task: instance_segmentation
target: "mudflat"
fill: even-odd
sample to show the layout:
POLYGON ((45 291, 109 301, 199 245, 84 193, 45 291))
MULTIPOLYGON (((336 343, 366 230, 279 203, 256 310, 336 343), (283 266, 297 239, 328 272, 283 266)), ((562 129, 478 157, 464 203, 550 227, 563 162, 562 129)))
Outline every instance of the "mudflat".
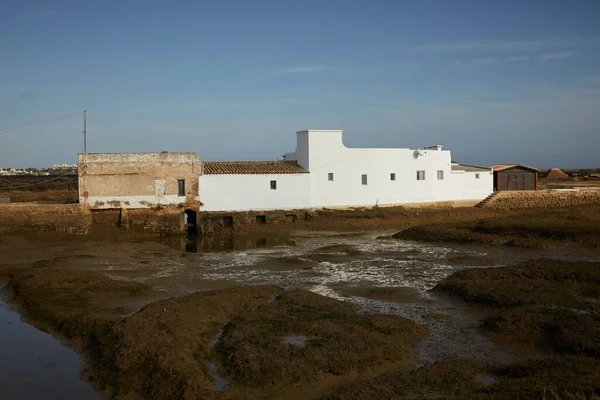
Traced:
POLYGON ((595 242, 598 205, 558 209, 540 221, 545 210, 520 210, 517 219, 486 210, 376 210, 353 218, 351 212, 333 210, 305 223, 258 227, 256 234, 282 235, 279 241, 246 240, 253 246, 230 250, 197 246, 198 253, 186 253, 163 244, 161 238, 108 229, 96 230, 85 236, 36 232, 0 226, 0 277, 7 285, 5 296, 31 324, 53 333, 87 357, 82 376, 107 398, 308 399, 457 398, 563 398, 582 399, 600 395, 600 253, 595 242), (467 241, 428 235, 439 231, 452 232, 486 238, 467 241), (392 232, 420 230, 426 234, 390 237, 392 232))

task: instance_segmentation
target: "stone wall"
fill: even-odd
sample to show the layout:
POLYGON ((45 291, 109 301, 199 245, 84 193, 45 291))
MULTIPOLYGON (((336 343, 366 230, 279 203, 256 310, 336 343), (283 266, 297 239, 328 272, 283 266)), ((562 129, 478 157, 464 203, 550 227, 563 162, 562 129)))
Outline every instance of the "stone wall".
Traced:
POLYGON ((184 222, 183 216, 184 210, 178 207, 164 207, 156 209, 119 209, 91 210, 93 226, 102 226, 117 227, 136 232, 145 232, 165 234, 172 234, 184 232, 184 222))
POLYGON ((505 191, 497 192, 492 199, 483 206, 487 208, 502 209, 541 208, 553 208, 595 203, 600 204, 600 190, 540 190, 536 191, 505 191))
POLYGON ((7 226, 11 226, 27 228, 33 228, 39 231, 53 231, 80 234, 85 234, 90 230, 92 223, 92 217, 89 211, 83 209, 77 204, 59 204, 55 205, 21 204, 15 203, 13 204, 4 204, 0 205, 0 224, 7 226))
POLYGON ((178 207, 166 207, 154 209, 125 210, 127 209, 90 210, 77 204, 62 204, 54 205, 23 203, 16 203, 12 204, 0 204, 0 226, 7 228, 13 227, 33 229, 39 231, 52 231, 79 234, 87 234, 90 230, 99 229, 103 226, 116 227, 131 231, 166 234, 182 233, 185 229, 183 215, 184 210, 178 207))
POLYGON ((209 235, 224 228, 235 228, 239 226, 249 226, 259 224, 293 223, 299 220, 310 219, 313 212, 306 210, 275 210, 273 211, 255 211, 233 212, 200 212, 198 215, 198 232, 209 235))

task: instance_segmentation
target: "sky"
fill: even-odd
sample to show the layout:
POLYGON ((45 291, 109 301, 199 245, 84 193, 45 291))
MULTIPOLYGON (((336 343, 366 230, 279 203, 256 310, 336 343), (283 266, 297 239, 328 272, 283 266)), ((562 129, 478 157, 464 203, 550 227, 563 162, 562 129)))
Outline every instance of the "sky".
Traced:
POLYGON ((85 1, 50 1, 6 0, 0 14, 0 167, 45 167, 59 163, 74 163, 82 150, 83 108, 88 110, 88 152, 192 151, 203 160, 272 160, 294 150, 298 129, 342 129, 347 147, 385 147, 420 148, 437 143, 452 151, 453 160, 476 165, 520 163, 541 168, 600 168, 600 2, 596 0, 488 0, 362 0, 85 1), (69 115, 62 119, 15 129, 9 128, 69 115))

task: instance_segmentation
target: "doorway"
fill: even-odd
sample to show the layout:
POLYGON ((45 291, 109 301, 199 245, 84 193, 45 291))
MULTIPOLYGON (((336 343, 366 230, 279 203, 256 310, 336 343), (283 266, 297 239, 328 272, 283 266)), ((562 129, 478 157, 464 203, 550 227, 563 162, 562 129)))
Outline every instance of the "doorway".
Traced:
POLYGON ((197 215, 196 211, 192 210, 185 210, 184 215, 184 224, 186 232, 190 234, 196 234, 197 232, 197 215))

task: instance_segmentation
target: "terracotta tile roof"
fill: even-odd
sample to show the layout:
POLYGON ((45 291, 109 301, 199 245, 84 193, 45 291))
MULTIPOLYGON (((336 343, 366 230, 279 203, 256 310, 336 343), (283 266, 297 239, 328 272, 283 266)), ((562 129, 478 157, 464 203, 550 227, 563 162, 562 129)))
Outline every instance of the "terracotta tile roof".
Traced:
POLYGON ((534 171, 539 171, 538 169, 531 167, 519 164, 499 164, 491 167, 494 171, 501 171, 512 168, 519 167, 527 169, 534 171))
POLYGON ((229 174, 297 174, 308 173, 309 171, 303 168, 295 161, 281 161, 242 161, 220 162, 203 162, 203 174, 206 175, 229 174))

